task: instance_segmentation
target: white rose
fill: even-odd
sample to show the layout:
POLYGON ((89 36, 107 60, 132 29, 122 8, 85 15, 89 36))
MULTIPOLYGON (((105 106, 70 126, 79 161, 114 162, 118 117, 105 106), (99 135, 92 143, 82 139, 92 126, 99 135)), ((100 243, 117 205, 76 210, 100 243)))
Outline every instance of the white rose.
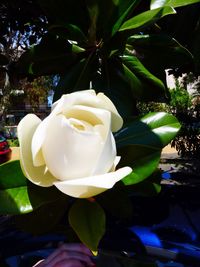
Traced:
POLYGON ((18 136, 20 144, 20 160, 22 169, 26 177, 32 182, 37 185, 46 187, 54 185, 61 191, 66 194, 74 197, 83 198, 88 198, 96 195, 114 186, 114 184, 130 173, 133 170, 129 167, 124 167, 115 171, 116 164, 120 161, 116 155, 116 146, 114 138, 111 131, 116 131, 121 128, 123 121, 112 102, 102 93, 96 94, 94 90, 86 90, 64 95, 53 105, 50 115, 42 121, 35 114, 28 114, 21 120, 18 126, 18 136))

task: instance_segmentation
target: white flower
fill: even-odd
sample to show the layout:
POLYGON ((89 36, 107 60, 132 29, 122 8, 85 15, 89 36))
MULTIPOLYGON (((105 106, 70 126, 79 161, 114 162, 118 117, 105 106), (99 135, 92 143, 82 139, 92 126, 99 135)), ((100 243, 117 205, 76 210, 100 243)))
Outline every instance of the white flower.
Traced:
POLYGON ((112 102, 102 93, 96 94, 94 90, 87 90, 64 95, 53 105, 51 114, 42 121, 35 114, 28 114, 21 120, 18 126, 18 134, 20 145, 20 160, 22 169, 26 177, 32 182, 37 185, 46 187, 54 185, 61 191, 66 194, 74 197, 83 198, 88 198, 96 195, 114 186, 114 184, 130 173, 132 171, 130 167, 124 167, 115 171, 115 167, 119 160, 116 154, 116 146, 112 131, 116 131, 121 128, 123 121, 112 102))

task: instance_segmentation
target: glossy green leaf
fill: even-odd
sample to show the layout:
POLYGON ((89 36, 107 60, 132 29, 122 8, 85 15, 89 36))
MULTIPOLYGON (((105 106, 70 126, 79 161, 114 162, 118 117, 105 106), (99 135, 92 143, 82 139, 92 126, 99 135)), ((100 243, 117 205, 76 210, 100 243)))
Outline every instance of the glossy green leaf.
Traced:
POLYGON ((26 186, 27 184, 27 179, 23 174, 20 166, 20 162, 17 160, 15 161, 10 161, 0 165, 0 188, 1 190, 8 189, 13 188, 11 187, 26 186))
POLYGON ((45 203, 51 202, 61 197, 62 195, 57 189, 53 187, 49 188, 45 188, 34 185, 31 182, 30 184, 22 172, 19 161, 12 161, 7 163, 0 165, 0 208, 0 214, 21 214, 30 212, 39 207, 45 203))
POLYGON ((175 14, 176 12, 173 8, 169 6, 165 6, 165 7, 155 9, 146 11, 124 22, 120 28, 119 31, 136 30, 136 29, 138 30, 151 25, 153 24, 166 15, 175 14))
POLYGON ((116 141, 118 148, 118 153, 121 157, 119 167, 126 166, 132 166, 133 172, 123 179, 124 185, 129 185, 138 183, 142 181, 152 174, 159 164, 161 151, 176 135, 180 128, 180 124, 175 117, 169 114, 162 112, 156 113, 150 113, 143 117, 134 121, 128 126, 118 132, 115 136, 116 141))
POLYGON ((174 8, 188 5, 196 3, 200 3, 200 0, 151 0, 151 4, 150 7, 151 9, 155 9, 160 7, 169 6, 174 7, 174 8))
POLYGON ((0 214, 11 214, 24 213, 32 211, 32 206, 29 200, 28 193, 27 184, 27 180, 24 176, 22 172, 18 161, 14 161, 11 163, 7 163, 0 165, 0 174, 1 172, 0 179, 0 214))
POLYGON ((136 145, 132 145, 126 146, 118 150, 118 153, 121 157, 120 164, 119 162, 119 167, 126 166, 131 166, 133 170, 129 175, 125 177, 122 181, 125 185, 129 185, 136 184, 142 181, 148 177, 154 172, 158 165, 160 160, 161 149, 157 149, 150 147, 142 145, 136 145))
POLYGON ((138 119, 134 121, 128 126, 119 131, 115 136, 118 148, 129 145, 142 145, 147 146, 156 150, 161 149, 167 145, 177 134, 180 128, 180 124, 177 119, 173 115, 163 112, 153 112, 149 113, 143 117, 138 119))
POLYGON ((29 200, 27 189, 27 187, 25 186, 20 186, 20 185, 16 188, 1 190, 0 191, 0 204, 1 202, 0 209, 0 213, 1 215, 14 214, 18 214, 30 212, 34 209, 33 208, 29 200))
POLYGON ((124 78, 130 86, 134 94, 135 98, 145 100, 154 100, 155 102, 155 96, 158 100, 161 96, 165 95, 165 91, 166 89, 162 81, 148 71, 137 57, 128 55, 130 56, 123 55, 125 56, 121 56, 122 64, 123 67, 122 74, 124 78))
POLYGON ((128 16, 141 1, 141 0, 128 1, 120 0, 122 1, 118 1, 119 13, 118 17, 119 16, 112 29, 112 36, 118 31, 124 21, 128 16))
POLYGON ((73 205, 69 211, 68 215, 69 217, 69 222, 71 226, 79 237, 80 241, 93 251, 97 251, 99 242, 104 234, 105 230, 105 215, 103 210, 99 204, 95 201, 90 201, 86 199, 78 199, 73 205))
POLYGON ((72 52, 77 53, 81 53, 85 51, 85 49, 84 48, 74 44, 72 44, 72 52))

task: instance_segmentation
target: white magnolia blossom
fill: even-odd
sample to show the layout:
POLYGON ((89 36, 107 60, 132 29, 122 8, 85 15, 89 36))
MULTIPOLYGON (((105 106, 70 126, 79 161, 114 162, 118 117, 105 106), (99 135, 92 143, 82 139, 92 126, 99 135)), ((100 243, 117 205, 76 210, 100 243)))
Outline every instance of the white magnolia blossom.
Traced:
POLYGON ((63 95, 59 100, 53 104, 52 110, 49 116, 42 121, 35 114, 28 114, 21 120, 18 126, 18 136, 20 144, 20 160, 22 169, 25 175, 30 181, 39 186, 48 187, 54 185, 62 192, 73 197, 82 198, 88 198, 96 195, 114 186, 114 184, 130 173, 133 170, 129 167, 125 167, 115 170, 117 164, 120 158, 116 156, 116 146, 112 131, 117 131, 122 127, 123 121, 110 99, 102 93, 96 94, 94 90, 86 90, 63 95))

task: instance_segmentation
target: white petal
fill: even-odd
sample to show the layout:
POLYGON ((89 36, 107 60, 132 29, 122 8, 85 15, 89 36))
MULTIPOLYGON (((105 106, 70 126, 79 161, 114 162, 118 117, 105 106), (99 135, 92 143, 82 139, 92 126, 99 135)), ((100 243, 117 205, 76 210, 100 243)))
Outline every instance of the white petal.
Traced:
MULTIPOLYGON (((116 148, 115 141, 111 132, 110 126, 111 120, 111 114, 109 111, 102 109, 91 107, 85 106, 75 105, 65 114, 66 116, 71 118, 72 117, 77 119, 81 121, 79 122, 85 121, 92 125, 94 125, 93 130, 94 131, 102 136, 104 143, 103 147, 102 145, 102 150, 97 158, 98 159, 96 163, 94 162, 93 170, 90 175, 97 175, 107 173, 111 168, 113 164, 114 160, 116 156, 116 148)), ((95 152, 98 153, 98 151, 95 152)), ((71 120, 73 119, 68 119, 71 120)))
POLYGON ((105 191, 108 189, 112 188, 115 184, 115 183, 119 181, 129 174, 133 170, 129 167, 123 167, 114 172, 107 173, 103 175, 94 176, 78 179, 59 182, 55 182, 54 185, 61 191, 65 194, 73 197, 80 198, 87 198, 92 197, 105 191))
POLYGON ((107 138, 104 146, 97 163, 92 175, 97 175, 109 172, 109 171, 112 167, 115 159, 116 157, 116 146, 114 138, 111 132, 110 131, 107 135, 107 138))
POLYGON ((74 118, 79 120, 88 122, 89 123, 94 126, 95 125, 100 124, 104 124, 108 122, 110 126, 110 119, 111 121, 110 113, 106 110, 98 109, 93 107, 89 107, 80 105, 74 105, 74 106, 67 110, 62 112, 62 114, 66 116, 68 118, 74 118))
POLYGON ((93 168, 96 164, 98 157, 102 150, 104 143, 100 134, 94 132, 78 131, 75 127, 71 126, 69 121, 62 114, 51 117, 51 123, 49 123, 47 128, 48 132, 44 141, 42 149, 45 161, 48 168, 51 173, 58 179, 62 180, 78 178, 88 176, 90 175, 93 168))
POLYGON ((104 108, 110 111, 112 115, 112 125, 111 123, 112 131, 114 132, 118 131, 122 126, 123 124, 123 120, 121 116, 119 114, 116 108, 112 102, 107 96, 102 93, 98 93, 97 96, 98 97, 100 101, 99 106, 99 108, 104 108))
POLYGON ((46 136, 46 131, 49 120, 49 116, 43 120, 38 126, 33 136, 32 141, 32 150, 33 162, 34 166, 40 166, 45 165, 44 156, 43 158, 42 149, 42 145, 46 136))
POLYGON ((35 167, 33 164, 32 154, 31 150, 31 146, 32 138, 37 128, 41 121, 36 115, 32 114, 28 114, 21 120, 18 126, 18 136, 20 144, 20 160, 21 166, 25 176, 32 182, 35 184, 46 187, 50 186, 57 180, 46 170, 46 166, 40 167, 35 167))
POLYGON ((120 156, 116 156, 116 157, 112 166, 110 170, 110 172, 114 172, 116 168, 116 167, 118 164, 121 158, 120 156))
POLYGON ((69 122, 71 126, 72 126, 76 129, 80 131, 88 131, 92 132, 93 130, 93 126, 85 121, 72 118, 71 118, 67 120, 69 121, 69 122))
POLYGON ((63 112, 63 110, 70 108, 74 105, 83 104, 89 98, 90 100, 90 97, 96 97, 96 94, 94 90, 85 90, 81 91, 78 91, 73 93, 61 95, 63 96, 53 104, 52 107, 51 112, 55 113, 53 114, 58 114, 63 112))
POLYGON ((65 113, 69 110, 72 106, 77 105, 87 106, 97 108, 104 109, 110 111, 112 115, 112 121, 111 123, 112 127, 112 131, 114 132, 118 130, 122 127, 123 123, 123 119, 122 118, 119 114, 116 108, 110 99, 103 94, 104 93, 99 93, 96 95, 95 91, 91 89, 92 90, 85 90, 76 92, 69 94, 63 95, 60 100, 57 101, 53 106, 52 111, 54 114, 65 113))

